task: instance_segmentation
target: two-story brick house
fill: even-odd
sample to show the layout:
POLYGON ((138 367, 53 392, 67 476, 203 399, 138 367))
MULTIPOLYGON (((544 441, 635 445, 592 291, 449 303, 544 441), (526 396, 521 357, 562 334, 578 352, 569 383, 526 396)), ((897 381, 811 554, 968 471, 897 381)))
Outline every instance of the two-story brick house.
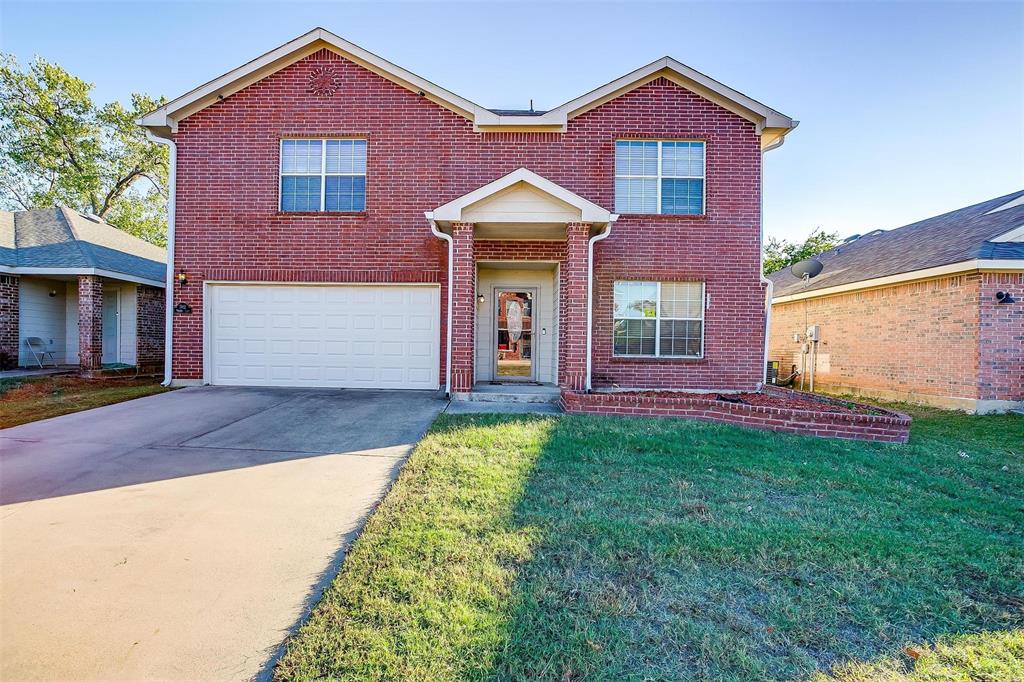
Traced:
POLYGON ((490 110, 457 96, 322 29, 316 29, 170 102, 141 121, 155 137, 173 146, 175 193, 169 273, 173 329, 169 342, 168 378, 179 383, 437 389, 464 395, 478 382, 532 381, 578 390, 594 387, 755 390, 764 374, 766 305, 760 258, 762 152, 779 145, 797 122, 667 57, 547 112, 490 110))

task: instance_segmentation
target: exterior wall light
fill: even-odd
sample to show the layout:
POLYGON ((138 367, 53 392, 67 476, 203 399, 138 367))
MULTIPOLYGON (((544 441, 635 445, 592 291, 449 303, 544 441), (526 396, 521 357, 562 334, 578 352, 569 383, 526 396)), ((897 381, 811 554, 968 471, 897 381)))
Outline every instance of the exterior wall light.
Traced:
POLYGON ((485 298, 483 294, 482 293, 477 296, 477 300, 478 304, 482 304, 485 302, 485 298))
POLYGON ((996 299, 998 303, 1005 304, 1011 304, 1016 302, 1016 299, 1012 296, 1010 292, 1000 291, 996 293, 996 299))
POLYGON ((183 267, 177 274, 177 279, 179 286, 183 287, 188 283, 188 278, 186 272, 183 267))

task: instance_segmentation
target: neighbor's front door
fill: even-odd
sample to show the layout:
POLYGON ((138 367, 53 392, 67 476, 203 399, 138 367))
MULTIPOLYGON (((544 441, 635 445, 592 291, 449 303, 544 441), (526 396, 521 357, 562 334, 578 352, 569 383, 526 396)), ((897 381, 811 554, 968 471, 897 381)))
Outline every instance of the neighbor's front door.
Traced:
POLYGON ((495 336, 495 380, 500 381, 535 381, 535 349, 533 341, 533 321, 535 313, 536 289, 523 288, 519 290, 495 289, 494 298, 496 303, 495 336))

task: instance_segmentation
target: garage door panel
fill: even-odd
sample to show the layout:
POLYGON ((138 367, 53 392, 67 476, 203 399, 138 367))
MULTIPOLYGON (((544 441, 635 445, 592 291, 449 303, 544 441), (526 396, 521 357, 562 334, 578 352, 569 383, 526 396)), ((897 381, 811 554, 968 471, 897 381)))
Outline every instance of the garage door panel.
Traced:
POLYGON ((437 388, 439 369, 439 292, 438 287, 376 286, 216 285, 212 285, 210 381, 220 384, 342 387, 437 388))

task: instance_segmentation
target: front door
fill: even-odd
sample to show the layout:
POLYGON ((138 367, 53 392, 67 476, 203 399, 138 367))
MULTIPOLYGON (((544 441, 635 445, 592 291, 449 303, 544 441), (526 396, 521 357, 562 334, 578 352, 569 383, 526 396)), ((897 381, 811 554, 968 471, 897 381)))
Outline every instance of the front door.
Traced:
POLYGON ((103 292, 102 317, 102 353, 101 362, 105 364, 111 364, 119 362, 119 291, 108 289, 103 292))
POLYGON ((535 352, 533 323, 537 298, 536 289, 528 288, 515 289, 495 289, 493 299, 496 303, 495 316, 495 369, 494 376, 497 381, 535 381, 535 352))

